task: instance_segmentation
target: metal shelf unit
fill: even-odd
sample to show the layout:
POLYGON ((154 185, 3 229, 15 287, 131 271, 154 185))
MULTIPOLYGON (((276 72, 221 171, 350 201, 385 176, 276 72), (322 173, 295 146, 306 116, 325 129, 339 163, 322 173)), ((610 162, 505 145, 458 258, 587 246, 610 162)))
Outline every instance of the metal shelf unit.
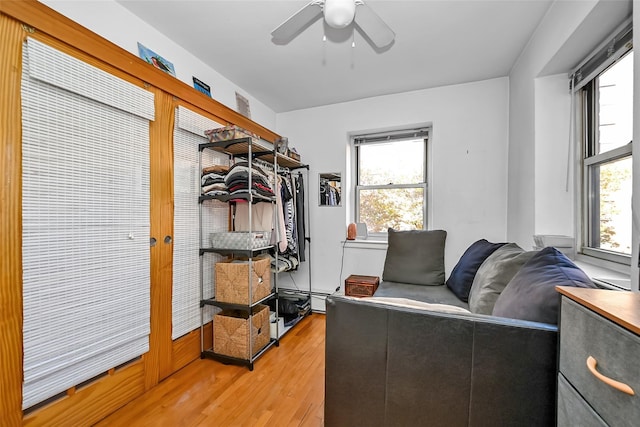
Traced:
MULTIPOLYGON (((253 308, 260 304, 267 304, 274 300, 276 316, 278 316, 278 271, 270 269, 272 276, 272 292, 264 298, 249 304, 241 304, 219 301, 214 297, 205 296, 203 271, 205 267, 204 254, 211 253, 234 257, 239 256, 247 258, 249 262, 249 270, 248 301, 252 301, 251 264, 256 256, 272 252, 277 264, 278 252, 274 246, 266 246, 261 248, 249 249, 241 249, 210 247, 199 247, 200 258, 201 322, 201 357, 216 360, 226 364, 233 364, 245 366, 252 370, 255 361, 265 353, 272 346, 279 346, 279 340, 301 320, 307 315, 312 313, 310 309, 281 331, 276 325, 276 338, 270 338, 268 343, 256 352, 252 347, 253 343, 251 333, 253 329, 251 312, 253 308), (238 310, 248 314, 249 332, 249 358, 239 358, 217 353, 211 348, 204 349, 204 310, 205 306, 214 306, 224 310, 238 310)), ((252 179, 253 159, 259 159, 272 165, 276 173, 279 167, 295 169, 304 168, 308 170, 308 166, 302 164, 296 160, 276 152, 268 142, 248 137, 237 139, 204 143, 199 145, 199 170, 202 171, 202 151, 210 149, 227 154, 231 162, 238 158, 248 161, 249 168, 248 189, 247 194, 221 195, 202 195, 197 199, 200 207, 199 212, 200 241, 202 245, 203 221, 202 203, 208 200, 215 200, 227 203, 234 203, 238 200, 243 200, 251 204, 260 203, 272 203, 274 210, 274 222, 278 223, 275 219, 276 197, 269 197, 256 193, 252 187, 252 179)), ((311 280, 309 267, 309 291, 296 291, 300 294, 308 296, 310 305, 311 295, 311 280)), ((252 209, 249 209, 249 233, 251 233, 252 217, 252 209)), ((283 295, 290 292, 283 289, 283 295)), ((274 224, 274 230, 277 230, 277 224, 274 224)), ((306 240, 310 241, 309 237, 303 236, 306 240)))

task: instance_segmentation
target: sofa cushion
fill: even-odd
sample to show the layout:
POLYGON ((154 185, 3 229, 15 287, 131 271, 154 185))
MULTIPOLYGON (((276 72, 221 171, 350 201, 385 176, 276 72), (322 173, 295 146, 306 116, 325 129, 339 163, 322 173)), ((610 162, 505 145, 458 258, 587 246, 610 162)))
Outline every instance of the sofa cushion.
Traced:
POLYGON ((547 247, 536 253, 528 262, 527 261, 512 279, 498 298, 495 304, 492 314, 496 316, 554 324, 558 322, 558 309, 560 297, 555 288, 557 286, 569 286, 587 288, 596 288, 589 277, 578 267, 562 253, 553 247, 547 247))
POLYGON ((465 251, 456 265, 453 269, 449 278, 447 279, 446 284, 459 299, 466 302, 468 301, 469 293, 472 284, 477 271, 486 258, 492 254, 496 250, 506 243, 491 243, 484 238, 475 242, 465 251))
POLYGON ((444 254, 446 235, 446 230, 422 230, 396 231, 389 227, 388 232, 388 247, 385 260, 382 280, 422 285, 443 285, 445 276, 444 261, 444 254))
POLYGON ((426 286, 392 282, 382 281, 373 296, 376 297, 405 298, 429 303, 444 304, 451 305, 464 308, 469 309, 468 304, 460 300, 443 284, 439 286, 426 286))
POLYGON ((437 303, 433 303, 415 300, 414 299, 397 297, 372 297, 359 298, 360 300, 372 303, 383 304, 406 308, 413 308, 423 310, 440 312, 445 313, 449 313, 470 314, 470 311, 461 307, 447 304, 437 303))
POLYGON ((495 303, 501 293, 514 276, 520 269, 536 252, 532 251, 525 251, 515 243, 508 243, 495 251, 482 263, 475 276, 469 295, 469 307, 471 312, 482 314, 492 314, 495 303))

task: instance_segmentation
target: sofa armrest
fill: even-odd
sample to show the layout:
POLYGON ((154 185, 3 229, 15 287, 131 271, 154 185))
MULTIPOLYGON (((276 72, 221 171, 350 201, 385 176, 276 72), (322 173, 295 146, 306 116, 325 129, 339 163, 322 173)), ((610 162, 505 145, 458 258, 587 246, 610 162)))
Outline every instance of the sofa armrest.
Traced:
POLYGON ((469 425, 485 425, 486 420, 490 419, 494 425, 515 425, 544 426, 555 425, 557 386, 557 326, 487 316, 486 320, 474 321, 475 325, 474 337, 473 384, 471 397, 469 425))
POLYGON ((473 425, 553 425, 555 417, 555 393, 557 328, 549 325, 470 314, 447 313, 379 304, 337 296, 327 297, 325 404, 325 426, 354 425, 419 425, 442 426, 473 425))
POLYGON ((384 405, 379 404, 385 401, 386 391, 387 313, 375 306, 364 304, 348 304, 344 299, 335 299, 331 296, 326 299, 325 380, 325 426, 377 426, 384 417, 384 405))

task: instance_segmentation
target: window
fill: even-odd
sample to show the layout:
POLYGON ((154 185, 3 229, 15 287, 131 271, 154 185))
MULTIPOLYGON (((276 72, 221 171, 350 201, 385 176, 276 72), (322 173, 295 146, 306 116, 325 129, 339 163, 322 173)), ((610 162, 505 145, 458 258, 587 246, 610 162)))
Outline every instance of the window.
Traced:
POLYGON ((356 222, 367 223, 368 232, 372 235, 384 235, 389 227, 399 230, 426 229, 427 184, 426 177, 428 129, 422 129, 391 133, 365 135, 354 138, 356 153, 356 181, 355 202, 356 222))
MULTIPOLYGON (((579 82, 578 95, 580 103, 582 130, 582 254, 630 265, 632 229, 632 149, 633 113, 633 54, 630 43, 620 41, 631 40, 631 29, 629 25, 606 46, 606 55, 594 55, 600 65, 591 64, 593 77, 579 82)), ((588 60, 583 68, 589 68, 588 60)))

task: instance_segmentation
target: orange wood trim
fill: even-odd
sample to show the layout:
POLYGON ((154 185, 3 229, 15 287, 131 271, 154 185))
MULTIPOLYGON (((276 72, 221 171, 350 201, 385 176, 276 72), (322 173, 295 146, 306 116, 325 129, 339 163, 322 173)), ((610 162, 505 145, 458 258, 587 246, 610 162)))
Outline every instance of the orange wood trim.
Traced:
POLYGON ((173 239, 173 191, 174 187, 173 170, 173 135, 176 104, 171 95, 155 90, 155 121, 150 122, 150 206, 151 236, 156 238, 157 244, 150 249, 151 257, 151 330, 149 355, 145 358, 146 368, 145 386, 148 390, 161 380, 172 373, 172 276, 173 240, 169 244, 164 242, 166 235, 173 239))
POLYGON ((24 426, 87 426, 92 425, 139 396, 144 393, 144 363, 140 360, 116 371, 113 375, 106 375, 87 386, 79 389, 73 395, 64 397, 24 417, 24 426))
POLYGON ((257 134, 263 138, 272 142, 279 136, 272 131, 199 92, 190 86, 155 68, 141 59, 46 6, 34 0, 20 0, 18 1, 0 1, 0 11, 40 31, 44 32, 124 72, 137 77, 162 90, 188 102, 223 119, 223 121, 237 125, 257 134))
POLYGON ((172 353, 173 355, 173 370, 176 371, 187 365, 192 361, 200 356, 200 329, 197 329, 177 339, 173 343, 172 353))
POLYGON ((617 324, 640 336, 640 293, 636 292, 570 287, 557 286, 555 289, 563 295, 588 308, 617 324))
POLYGON ((22 136, 20 95, 22 66, 22 39, 25 34, 19 23, 0 14, 0 40, 2 44, 0 51, 0 118, 0 202, 0 270, 0 417, 3 426, 17 426, 22 424, 22 371, 23 359, 22 274, 22 223, 21 196, 22 190, 21 147, 22 136))
MULTIPOLYGON (((21 142, 20 83, 22 42, 27 35, 46 42, 56 48, 139 86, 151 86, 159 97, 172 98, 173 106, 180 103, 222 124, 233 123, 272 141, 276 138, 276 134, 170 76, 148 65, 144 61, 34 0, 0 1, 0 61, 0 168, 3 178, 0 188, 2 220, 0 288, 0 367, 3 373, 0 380, 0 418, 5 426, 22 425, 22 307, 21 142), (35 29, 35 33, 26 33, 21 23, 35 29)), ((64 423, 91 423, 123 405, 183 365, 199 356, 200 350, 187 343, 174 344, 171 340, 171 282, 172 244, 152 256, 152 316, 150 350, 133 368, 109 371, 109 375, 25 416, 24 423, 30 425, 64 423)), ((152 186, 151 216, 152 232, 158 232, 158 245, 163 246, 164 235, 172 235, 173 220, 172 135, 174 114, 172 109, 156 111, 156 121, 150 127, 152 140, 160 143, 157 149, 150 147, 151 172, 160 180, 152 186)), ((210 323, 205 329, 205 346, 210 348, 212 333, 210 323)))
MULTIPOLYGON (((200 357, 201 353, 200 344, 200 330, 199 328, 177 339, 173 343, 173 348, 172 352, 173 356, 173 370, 174 372, 182 368, 194 360, 200 357)), ((212 323, 210 322, 204 326, 204 348, 212 348, 212 323)))

